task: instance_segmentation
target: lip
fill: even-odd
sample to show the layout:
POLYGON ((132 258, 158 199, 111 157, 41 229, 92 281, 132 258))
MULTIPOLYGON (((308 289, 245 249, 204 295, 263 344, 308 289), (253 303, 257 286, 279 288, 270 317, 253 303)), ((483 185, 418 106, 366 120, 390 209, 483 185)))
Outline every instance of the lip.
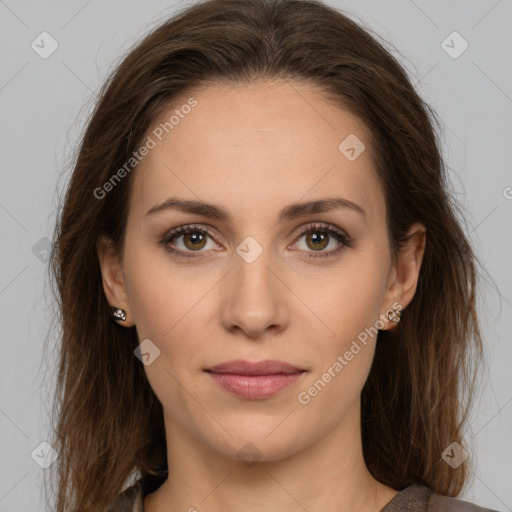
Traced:
POLYGON ((304 370, 282 361, 274 360, 266 360, 254 362, 238 359, 219 364, 207 369, 207 371, 218 373, 224 373, 244 375, 262 375, 285 374, 290 374, 299 372, 304 370))
POLYGON ((275 395, 298 380, 306 371, 284 362, 275 360, 268 360, 256 362, 241 360, 234 360, 219 364, 205 370, 216 383, 225 390, 241 398, 248 399, 264 399, 275 395))

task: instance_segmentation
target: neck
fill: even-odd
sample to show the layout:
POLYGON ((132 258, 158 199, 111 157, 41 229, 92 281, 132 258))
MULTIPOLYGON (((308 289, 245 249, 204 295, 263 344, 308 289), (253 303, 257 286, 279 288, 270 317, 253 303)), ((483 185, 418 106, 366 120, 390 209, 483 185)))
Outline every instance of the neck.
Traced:
MULTIPOLYGON (((318 440, 304 449, 273 461, 263 458, 252 463, 228 457, 211 447, 201 443, 170 418, 165 418, 169 467, 169 477, 159 489, 147 496, 144 502, 144 512, 164 511, 196 511, 223 512, 227 508, 252 512, 269 512, 277 509, 283 512, 335 510, 339 512, 379 512, 398 492, 383 485, 373 478, 366 466, 363 457, 359 423, 343 424, 331 432, 320 432, 318 440)), ((359 418, 358 410, 353 416, 359 418)))

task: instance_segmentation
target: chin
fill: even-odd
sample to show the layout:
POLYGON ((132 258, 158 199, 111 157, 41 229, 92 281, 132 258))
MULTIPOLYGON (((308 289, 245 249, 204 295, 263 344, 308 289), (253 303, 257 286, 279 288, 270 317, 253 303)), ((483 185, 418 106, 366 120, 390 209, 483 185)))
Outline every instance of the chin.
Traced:
POLYGON ((279 423, 273 422, 273 426, 262 433, 261 429, 241 429, 239 425, 237 432, 230 431, 234 437, 230 437, 226 433, 221 440, 205 440, 213 449, 228 459, 238 460, 245 463, 250 466, 256 462, 275 461, 282 460, 295 454, 303 448, 303 444, 297 437, 298 428, 291 431, 290 426, 277 432, 281 427, 275 428, 279 423))

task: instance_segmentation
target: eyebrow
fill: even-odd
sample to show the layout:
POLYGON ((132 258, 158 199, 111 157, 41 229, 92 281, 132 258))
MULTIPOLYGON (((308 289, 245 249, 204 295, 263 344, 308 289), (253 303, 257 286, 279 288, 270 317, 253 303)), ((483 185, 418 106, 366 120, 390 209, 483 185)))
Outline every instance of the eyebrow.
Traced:
MULTIPOLYGON (((357 212, 367 223, 367 215, 365 210, 357 204, 347 199, 339 197, 332 197, 306 202, 299 202, 288 205, 281 210, 278 215, 278 221, 282 222, 291 220, 308 215, 329 212, 338 209, 348 209, 357 212)), ((175 197, 171 197, 163 202, 154 206, 147 211, 146 216, 154 215, 163 211, 171 209, 215 219, 227 223, 231 222, 232 216, 225 207, 197 200, 186 200, 175 197)))

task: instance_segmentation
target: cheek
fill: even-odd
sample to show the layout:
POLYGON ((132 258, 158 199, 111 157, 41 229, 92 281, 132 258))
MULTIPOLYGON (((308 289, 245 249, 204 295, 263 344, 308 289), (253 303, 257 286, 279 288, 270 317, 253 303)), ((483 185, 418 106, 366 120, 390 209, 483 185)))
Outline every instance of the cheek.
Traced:
POLYGON ((380 302, 383 288, 379 287, 381 280, 377 273, 367 272, 363 279, 360 274, 347 273, 336 281, 323 288, 324 294, 318 294, 317 301, 318 307, 314 310, 329 328, 327 336, 318 336, 315 340, 316 350, 314 351, 316 358, 315 370, 301 388, 297 399, 308 415, 324 417, 323 428, 327 430, 340 422, 358 400, 371 368, 375 350, 377 330, 383 326, 378 322, 380 313, 380 302))
POLYGON ((305 429, 307 435, 315 439, 322 439, 335 429, 342 436, 359 435, 354 430, 360 421, 357 417, 359 413, 361 392, 367 379, 373 358, 375 345, 370 343, 366 346, 360 346, 349 362, 342 354, 341 361, 335 358, 319 373, 311 376, 311 380, 300 389, 297 398, 297 417, 301 418, 301 429, 305 429), (341 430, 337 428, 341 426, 341 430))
POLYGON ((386 275, 381 265, 373 258, 367 257, 363 258, 357 255, 358 262, 348 260, 333 273, 326 277, 323 281, 308 292, 305 288, 301 291, 303 297, 308 297, 307 303, 312 305, 312 309, 319 320, 319 327, 323 324, 324 328, 320 327, 326 335, 319 338, 319 342, 325 344, 325 348, 333 347, 338 351, 343 349, 345 345, 369 328, 375 326, 381 311, 381 305, 385 292, 386 275))
POLYGON ((194 395, 196 383, 188 377, 197 359, 197 355, 204 347, 205 334, 200 327, 205 323, 200 321, 207 303, 203 297, 211 285, 204 275, 192 280, 176 267, 171 265, 155 252, 132 249, 125 261, 125 274, 137 333, 140 343, 149 338, 160 351, 152 363, 143 367, 151 387, 166 410, 173 410, 173 416, 182 418, 184 422, 191 414, 188 393, 184 393, 183 388, 194 395))
POLYGON ((139 340, 149 339, 158 347, 160 354, 153 364, 144 367, 150 379, 164 379, 155 383, 156 389, 168 389, 170 374, 180 381, 186 378, 186 372, 191 370, 191 364, 198 360, 198 354, 204 353, 204 349, 208 344, 208 333, 204 327, 212 312, 208 308, 211 300, 207 295, 219 278, 214 275, 210 275, 206 272, 189 271, 169 262, 165 254, 158 250, 138 250, 132 247, 125 260, 125 272, 131 307, 139 340), (164 372, 163 377, 156 375, 164 372))
POLYGON ((176 267, 171 264, 162 248, 138 248, 135 243, 130 244, 130 239, 127 235, 127 245, 125 261, 125 276, 130 305, 140 340, 147 338, 152 339, 158 344, 171 335, 182 317, 190 307, 189 303, 199 299, 199 291, 195 293, 196 288, 193 283, 184 282, 184 278, 176 267))
POLYGON ((381 262, 370 253, 360 253, 350 258, 324 281, 321 287, 316 287, 314 292, 310 292, 308 302, 315 305, 314 311, 319 321, 317 331, 319 335, 315 337, 316 370, 306 384, 315 386, 310 393, 305 390, 308 396, 305 401, 318 395, 317 405, 327 405, 328 400, 353 401, 360 392, 369 373, 374 353, 377 331, 383 326, 380 320, 381 304, 385 292, 386 274, 381 262))

